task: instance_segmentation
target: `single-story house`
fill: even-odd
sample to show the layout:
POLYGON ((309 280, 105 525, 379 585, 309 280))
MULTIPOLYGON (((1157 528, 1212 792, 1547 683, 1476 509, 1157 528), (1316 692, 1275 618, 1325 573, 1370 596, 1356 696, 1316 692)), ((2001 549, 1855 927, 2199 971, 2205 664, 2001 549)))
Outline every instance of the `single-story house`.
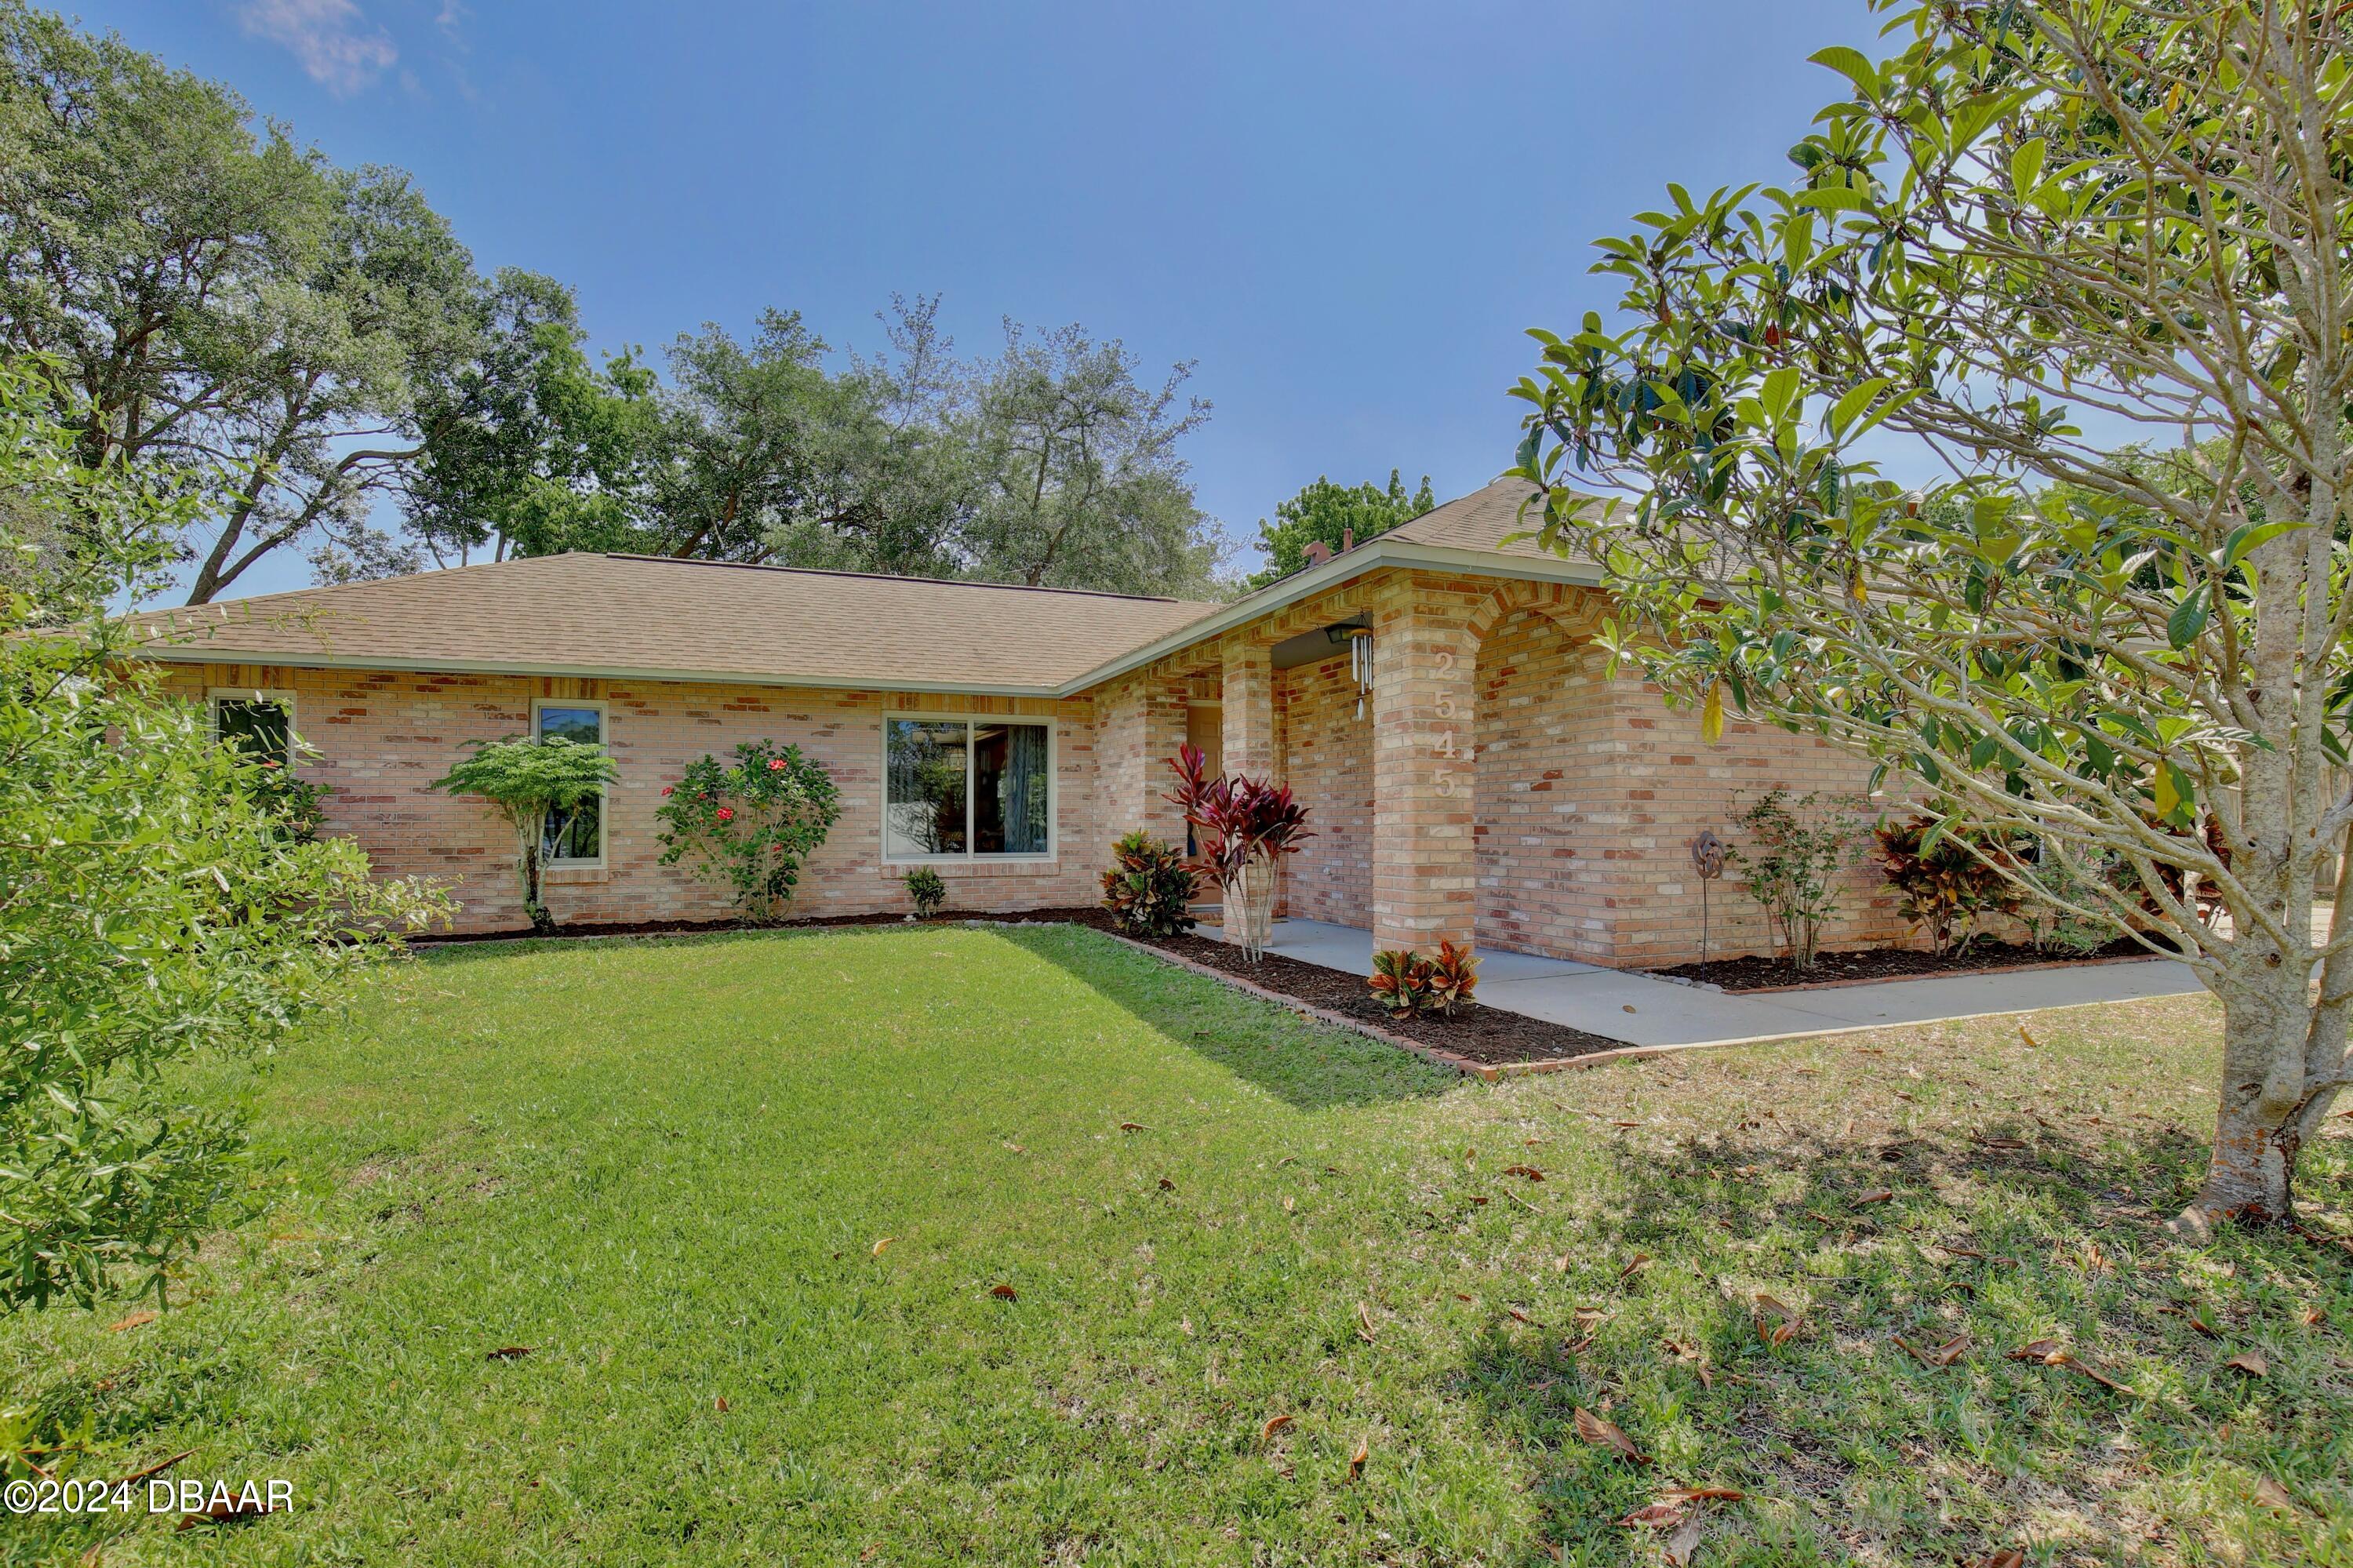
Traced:
MULTIPOLYGON (((1287 780, 1308 809, 1314 836, 1284 867, 1281 912, 1369 929, 1379 947, 1434 946, 1440 938, 1620 966, 1697 958, 1704 900, 1688 846, 1708 828, 1737 844, 1734 816, 1767 788, 1860 793, 1865 767, 1815 739, 1734 720, 1715 745, 1633 674, 1610 674, 1592 639, 1605 605, 1597 567, 1514 540, 1525 486, 1503 481, 1227 604, 595 553, 526 558, 142 615, 143 651, 227 729, 269 746, 290 728, 318 751, 299 770, 331 788, 326 830, 356 837, 382 872, 449 878, 468 932, 522 928, 511 833, 480 801, 428 789, 470 743, 534 732, 602 741, 620 773, 604 800, 550 827, 546 904, 564 926, 730 918, 726 892, 658 861, 656 806, 690 761, 757 738, 798 745, 828 769, 841 791, 841 820, 805 869, 793 912, 806 916, 903 913, 909 868, 936 867, 957 913, 1008 913, 1094 903, 1112 841, 1135 827, 1183 842, 1165 762, 1189 738, 1227 770, 1287 780)), ((1767 950, 1763 916, 1728 878, 1707 890, 1714 952, 1767 950)), ((1904 931, 1874 874, 1859 869, 1834 943, 1899 938, 1904 931)))

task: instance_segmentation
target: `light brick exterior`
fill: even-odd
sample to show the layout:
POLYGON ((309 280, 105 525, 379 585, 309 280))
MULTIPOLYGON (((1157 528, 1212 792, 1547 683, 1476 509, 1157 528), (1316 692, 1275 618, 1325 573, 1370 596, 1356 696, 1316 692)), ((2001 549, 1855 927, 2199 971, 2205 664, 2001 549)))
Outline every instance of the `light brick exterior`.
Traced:
MULTIPOLYGON (((1053 720, 1057 853, 1049 863, 940 863, 954 910, 987 914, 1093 903, 1111 840, 1138 826, 1181 845, 1185 826, 1165 797, 1191 703, 1217 701, 1227 769, 1282 778, 1308 808, 1315 836, 1284 868, 1287 914, 1371 927, 1379 945, 1430 947, 1442 938, 1625 966, 1697 958, 1701 901, 1687 847, 1703 827, 1739 842, 1732 819, 1767 787, 1857 794, 1865 768, 1818 741, 1735 721, 1714 747, 1700 742, 1695 714, 1672 712, 1637 679, 1610 677, 1591 641, 1603 604, 1590 589, 1386 567, 1066 699, 967 698, 675 682, 359 672, 233 664, 172 666, 169 680, 192 697, 214 689, 290 691, 297 730, 323 754, 301 770, 332 788, 326 828, 356 836, 384 873, 450 878, 469 932, 522 928, 508 832, 480 802, 427 789, 470 742, 527 733, 534 698, 603 701, 620 780, 607 801, 606 865, 549 872, 546 902, 566 926, 730 918, 726 892, 656 862, 659 792, 693 758, 757 738, 800 745, 828 768, 842 792, 842 818, 805 870, 793 912, 800 916, 905 912, 904 870, 881 856, 882 721, 892 712, 1007 713, 1053 720), (1278 672, 1269 657, 1277 642, 1362 614, 1373 624, 1375 685, 1361 720, 1346 652, 1278 672)), ((1873 872, 1854 872, 1833 946, 1907 938, 1873 872)), ((1763 916, 1728 879, 1712 889, 1711 946, 1716 954, 1767 950, 1763 916)))

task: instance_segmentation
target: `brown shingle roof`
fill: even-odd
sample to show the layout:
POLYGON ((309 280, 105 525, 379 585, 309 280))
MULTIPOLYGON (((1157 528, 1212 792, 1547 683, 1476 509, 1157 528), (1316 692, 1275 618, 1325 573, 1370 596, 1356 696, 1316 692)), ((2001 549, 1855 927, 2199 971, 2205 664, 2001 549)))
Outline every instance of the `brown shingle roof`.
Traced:
POLYGON ((158 657, 226 662, 540 673, 693 676, 744 682, 965 691, 1049 689, 1219 608, 1214 604, 1122 595, 582 553, 520 559, 368 582, 317 588, 133 618, 158 636, 147 648, 158 657))
POLYGON ((1507 535, 1525 532, 1532 535, 1543 522, 1541 506, 1533 509, 1525 520, 1520 516, 1520 503, 1537 492, 1525 480, 1498 479, 1482 489, 1444 503, 1382 536, 1423 545, 1498 552, 1512 556, 1560 558, 1538 546, 1533 536, 1504 546, 1500 542, 1507 535))

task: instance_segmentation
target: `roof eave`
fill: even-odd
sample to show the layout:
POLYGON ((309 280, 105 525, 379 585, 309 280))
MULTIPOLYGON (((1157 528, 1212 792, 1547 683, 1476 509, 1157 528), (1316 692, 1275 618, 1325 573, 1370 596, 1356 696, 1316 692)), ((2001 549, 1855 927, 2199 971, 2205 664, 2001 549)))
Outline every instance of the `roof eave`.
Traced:
POLYGON ((135 656, 178 663, 237 663, 305 668, 413 673, 649 681, 807 689, 1053 699, 1068 694, 1061 686, 1047 685, 931 682, 702 670, 433 658, 426 656, 384 656, 276 652, 150 642, 128 651, 135 656))
POLYGON ((1057 695, 1072 695, 1148 664, 1153 661, 1314 596, 1367 572, 1383 567, 1427 567, 1511 580, 1551 582, 1598 588, 1603 580, 1600 566, 1588 561, 1508 556, 1491 550, 1425 544, 1379 536, 1320 566, 1293 575, 1080 675, 1057 689, 1057 695))

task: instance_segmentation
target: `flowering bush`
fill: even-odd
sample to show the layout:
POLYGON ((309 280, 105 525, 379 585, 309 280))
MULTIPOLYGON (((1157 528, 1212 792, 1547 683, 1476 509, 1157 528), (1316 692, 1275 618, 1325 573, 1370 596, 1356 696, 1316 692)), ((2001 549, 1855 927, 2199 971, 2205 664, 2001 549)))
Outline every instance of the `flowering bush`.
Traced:
POLYGON ((1140 830, 1125 834, 1114 843, 1114 866, 1102 874, 1103 905, 1123 930, 1136 936, 1166 938, 1192 929, 1196 923, 1188 912, 1198 879, 1176 849, 1140 830))
POLYGON ((658 808, 663 865, 689 858, 697 875, 729 884, 745 920, 772 923, 784 914, 806 857, 821 844, 839 813, 838 789, 821 766, 795 747, 764 740, 737 746, 732 766, 708 755, 690 765, 675 785, 663 789, 664 803, 658 808))

